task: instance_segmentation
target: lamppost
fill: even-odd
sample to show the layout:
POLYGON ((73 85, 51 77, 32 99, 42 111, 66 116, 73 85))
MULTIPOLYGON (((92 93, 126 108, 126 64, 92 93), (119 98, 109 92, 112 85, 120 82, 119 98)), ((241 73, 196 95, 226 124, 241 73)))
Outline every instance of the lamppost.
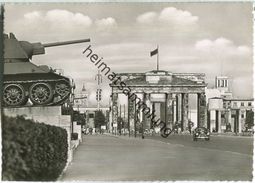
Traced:
POLYGON ((98 74, 96 74, 95 79, 97 82, 97 89, 96 94, 97 106, 97 110, 100 110, 100 106, 101 96, 102 91, 101 87, 102 81, 102 75, 101 75, 99 70, 98 69, 98 74))

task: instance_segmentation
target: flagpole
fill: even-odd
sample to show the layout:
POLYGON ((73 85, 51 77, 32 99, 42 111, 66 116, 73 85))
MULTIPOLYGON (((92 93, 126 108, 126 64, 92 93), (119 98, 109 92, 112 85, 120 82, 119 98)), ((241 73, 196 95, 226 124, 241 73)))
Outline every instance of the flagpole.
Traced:
POLYGON ((159 46, 157 44, 157 51, 158 49, 157 58, 157 72, 159 69, 159 48, 158 50, 159 46))

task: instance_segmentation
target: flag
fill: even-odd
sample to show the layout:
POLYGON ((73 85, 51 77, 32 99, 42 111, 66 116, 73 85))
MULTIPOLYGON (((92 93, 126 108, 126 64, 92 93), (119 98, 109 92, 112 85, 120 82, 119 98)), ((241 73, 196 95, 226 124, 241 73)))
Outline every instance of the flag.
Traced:
POLYGON ((158 54, 158 48, 156 48, 156 49, 150 52, 150 56, 152 57, 154 55, 158 54))

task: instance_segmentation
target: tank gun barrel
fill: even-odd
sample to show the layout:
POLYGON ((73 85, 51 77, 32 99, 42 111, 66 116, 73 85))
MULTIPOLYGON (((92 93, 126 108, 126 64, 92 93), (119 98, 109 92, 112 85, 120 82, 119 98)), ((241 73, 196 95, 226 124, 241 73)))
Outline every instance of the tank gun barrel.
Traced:
POLYGON ((82 43, 86 42, 90 42, 90 39, 83 39, 59 42, 47 43, 43 44, 39 42, 35 43, 31 43, 27 41, 18 41, 13 33, 10 33, 10 35, 4 34, 4 45, 5 49, 4 56, 5 60, 8 62, 11 60, 16 60, 29 61, 29 59, 32 59, 32 56, 35 55, 45 54, 45 48, 48 47, 52 47, 65 45, 82 43))
POLYGON ((41 45, 44 47, 50 47, 59 46, 73 44, 82 43, 86 42, 90 42, 90 39, 79 39, 81 40, 77 40, 67 41, 59 42, 47 43, 41 45))

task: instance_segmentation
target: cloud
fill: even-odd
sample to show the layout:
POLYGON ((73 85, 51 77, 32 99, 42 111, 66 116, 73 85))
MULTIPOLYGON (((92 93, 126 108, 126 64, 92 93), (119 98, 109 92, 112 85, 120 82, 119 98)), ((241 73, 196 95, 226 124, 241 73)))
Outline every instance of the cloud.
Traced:
POLYGON ((47 12, 45 16, 45 20, 48 21, 55 23, 61 23, 75 25, 88 27, 91 26, 92 22, 91 18, 80 13, 73 13, 66 10, 54 9, 56 10, 51 10, 47 12))
POLYGON ((251 54, 251 49, 249 47, 245 46, 238 46, 237 48, 238 52, 242 55, 246 55, 251 54))
POLYGON ((151 44, 140 42, 124 42, 122 43, 116 43, 101 45, 94 48, 95 52, 96 52, 104 57, 104 59, 115 61, 120 60, 118 61, 136 60, 134 59, 148 58, 149 56, 149 52, 153 49, 151 44))
POLYGON ((77 12, 77 13, 73 12, 63 9, 53 9, 46 11, 32 11, 25 14, 17 20, 16 26, 17 25, 21 27, 26 27, 26 30, 22 29, 22 37, 24 37, 33 31, 36 31, 37 35, 45 36, 46 32, 49 33, 48 37, 53 35, 53 37, 57 35, 59 39, 62 35, 62 37, 66 37, 67 35, 72 37, 82 35, 87 35, 92 33, 96 31, 100 33, 109 32, 113 28, 117 26, 117 22, 114 18, 110 17, 94 20, 90 17, 82 13, 77 12), (73 34, 75 30, 75 35, 73 34))
POLYGON ((117 24, 115 19, 111 17, 107 17, 109 18, 105 18, 98 20, 96 20, 95 23, 97 27, 104 28, 115 27, 117 24))
POLYGON ((147 12, 138 16, 136 19, 137 23, 142 24, 158 24, 170 27, 173 29, 181 28, 186 27, 192 27, 197 26, 198 18, 197 16, 193 16, 189 11, 185 11, 171 7, 166 7, 168 8, 164 8, 161 12, 147 12))
POLYGON ((208 54, 208 53, 215 54, 223 56, 247 56, 251 54, 251 48, 250 48, 247 46, 242 45, 238 46, 234 44, 234 42, 228 39, 221 37, 214 40, 206 39, 200 40, 195 43, 195 49, 202 52, 208 54))
POLYGON ((193 16, 190 12, 177 9, 173 7, 167 7, 169 8, 164 8, 160 13, 158 19, 163 22, 166 23, 182 25, 188 25, 188 26, 196 24, 198 20, 198 18, 197 16, 193 16))
POLYGON ((56 27, 60 26, 62 29, 63 27, 65 28, 68 26, 80 26, 89 27, 92 25, 92 21, 91 18, 80 13, 73 13, 69 11, 65 10, 58 9, 54 9, 54 10, 47 11, 44 15, 42 12, 36 11, 30 12, 25 14, 24 17, 24 22, 29 21, 29 23, 35 23, 39 21, 39 23, 49 23, 51 27, 52 26, 56 27))
POLYGON ((24 14, 24 18, 27 20, 32 21, 39 19, 42 17, 41 13, 37 11, 32 11, 34 12, 31 12, 24 14))
POLYGON ((150 24, 154 22, 155 22, 158 17, 158 14, 155 12, 147 12, 143 14, 138 16, 136 20, 137 20, 138 23, 145 24, 150 24))

